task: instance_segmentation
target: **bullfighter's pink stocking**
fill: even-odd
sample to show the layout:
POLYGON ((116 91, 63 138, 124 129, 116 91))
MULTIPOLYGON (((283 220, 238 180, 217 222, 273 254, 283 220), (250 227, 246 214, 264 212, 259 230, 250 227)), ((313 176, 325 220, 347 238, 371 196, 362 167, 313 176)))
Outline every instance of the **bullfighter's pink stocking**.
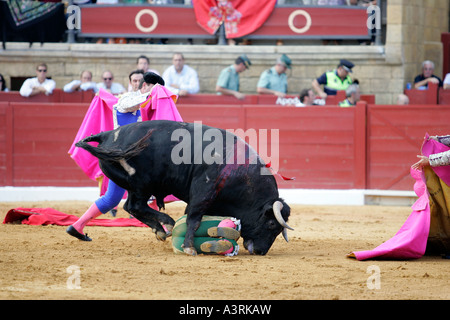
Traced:
POLYGON ((73 226, 79 233, 83 234, 83 230, 87 223, 91 220, 101 215, 102 214, 95 203, 93 203, 89 209, 73 224, 73 226))

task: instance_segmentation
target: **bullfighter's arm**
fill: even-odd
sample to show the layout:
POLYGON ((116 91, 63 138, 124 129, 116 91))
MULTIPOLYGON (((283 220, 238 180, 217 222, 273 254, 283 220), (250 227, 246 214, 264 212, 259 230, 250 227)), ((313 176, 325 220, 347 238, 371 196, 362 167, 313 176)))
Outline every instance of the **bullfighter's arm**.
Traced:
POLYGON ((429 156, 429 160, 430 166, 434 167, 441 166, 450 165, 450 151, 446 151, 441 153, 435 154, 433 154, 429 156))
POLYGON ((437 141, 447 146, 450 146, 450 135, 445 135, 447 136, 438 136, 437 139, 438 139, 437 141))

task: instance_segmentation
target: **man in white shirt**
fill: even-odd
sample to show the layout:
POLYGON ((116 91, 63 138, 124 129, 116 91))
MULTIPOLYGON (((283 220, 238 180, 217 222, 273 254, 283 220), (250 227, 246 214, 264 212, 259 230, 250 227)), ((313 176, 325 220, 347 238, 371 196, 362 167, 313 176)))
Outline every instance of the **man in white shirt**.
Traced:
POLYGON ((63 91, 69 93, 76 91, 83 91, 92 90, 96 93, 98 91, 96 83, 92 81, 92 72, 86 70, 82 72, 80 80, 74 80, 64 86, 63 91))
POLYGON ((199 82, 197 73, 195 70, 184 63, 184 56, 180 53, 174 53, 172 61, 173 65, 166 69, 163 74, 163 78, 166 84, 166 88, 167 88, 172 92, 180 96, 184 96, 188 94, 195 94, 199 92, 199 82))
POLYGON ((104 71, 102 75, 102 79, 104 81, 102 82, 97 83, 97 88, 99 89, 101 88, 115 95, 121 94, 126 92, 125 88, 119 83, 115 82, 113 82, 114 78, 112 72, 108 71, 104 71))
POLYGON ((445 78, 444 81, 444 86, 443 86, 445 90, 446 90, 450 89, 450 73, 448 73, 445 78))
POLYGON ((54 89, 56 85, 55 81, 51 79, 47 79, 47 65, 44 63, 40 63, 36 68, 36 74, 37 76, 33 78, 29 78, 25 80, 20 89, 20 95, 24 97, 30 97, 36 95, 43 92, 46 96, 52 94, 54 89))

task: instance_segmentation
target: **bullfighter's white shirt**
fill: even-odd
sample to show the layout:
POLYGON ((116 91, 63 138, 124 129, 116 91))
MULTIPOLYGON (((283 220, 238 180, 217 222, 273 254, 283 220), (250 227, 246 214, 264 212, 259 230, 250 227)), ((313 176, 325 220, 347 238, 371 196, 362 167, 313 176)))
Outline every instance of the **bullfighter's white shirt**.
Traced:
POLYGON ((24 97, 29 97, 34 87, 38 87, 43 86, 46 90, 46 95, 52 94, 53 90, 55 89, 56 85, 55 81, 51 79, 47 79, 42 83, 39 82, 37 77, 33 77, 35 78, 30 78, 25 80, 20 89, 20 95, 24 97))

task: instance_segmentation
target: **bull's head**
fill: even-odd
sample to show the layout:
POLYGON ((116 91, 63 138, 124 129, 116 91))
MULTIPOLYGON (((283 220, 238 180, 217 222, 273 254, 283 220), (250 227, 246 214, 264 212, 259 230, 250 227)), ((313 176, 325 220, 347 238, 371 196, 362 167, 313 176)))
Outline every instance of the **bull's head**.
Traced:
POLYGON ((269 250, 278 235, 282 233, 285 240, 288 242, 287 229, 293 230, 286 222, 290 214, 290 207, 280 199, 276 201, 271 205, 265 206, 262 213, 257 221, 251 221, 245 224, 243 220, 242 232, 242 236, 244 240, 244 247, 252 254, 265 255, 269 250))

